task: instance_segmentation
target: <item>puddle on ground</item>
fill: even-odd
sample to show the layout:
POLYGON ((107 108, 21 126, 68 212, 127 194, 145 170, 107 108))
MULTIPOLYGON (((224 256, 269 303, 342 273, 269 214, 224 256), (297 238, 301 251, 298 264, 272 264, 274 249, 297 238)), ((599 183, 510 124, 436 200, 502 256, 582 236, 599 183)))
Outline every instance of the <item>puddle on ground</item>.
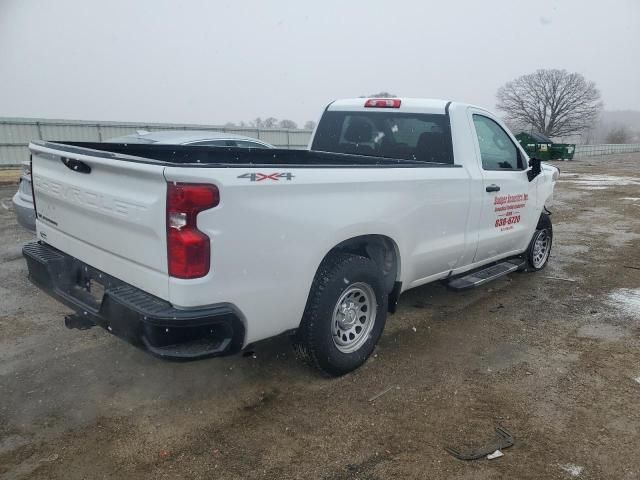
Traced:
POLYGON ((614 247, 622 247, 629 243, 634 241, 640 238, 640 234, 635 233, 620 229, 614 229, 612 232, 610 229, 599 227, 594 228, 595 233, 609 234, 606 239, 608 244, 614 247))
POLYGON ((577 242, 581 245, 585 246, 591 240, 587 226, 583 223, 562 222, 553 225, 554 235, 552 252, 564 242, 574 242, 573 245, 577 242))
POLYGON ((605 175, 598 175, 594 174, 590 175, 578 175, 573 178, 563 180, 561 175, 560 181, 573 184, 579 188, 583 188, 589 190, 600 190, 615 186, 631 186, 636 185, 640 186, 640 179, 634 177, 605 175))
POLYGON ((613 291, 608 295, 607 302, 609 305, 626 314, 635 317, 640 320, 640 288, 634 289, 626 288, 622 288, 613 291))
POLYGON ((502 343, 496 345, 494 349, 482 353, 481 357, 484 371, 489 372, 499 372, 510 368, 524 362, 531 362, 535 359, 543 356, 539 350, 533 347, 523 348, 522 344, 502 343))
MULTIPOLYGON (((553 203, 554 207, 557 206, 565 206, 570 205, 575 208, 575 201, 584 198, 585 192, 581 190, 570 190, 564 189, 554 194, 554 198, 553 203)), ((551 210, 553 211, 553 207, 551 210)))
POLYGON ((25 437, 18 435, 13 434, 9 434, 9 435, 0 440, 0 454, 5 454, 13 451, 19 448, 29 444, 29 440, 25 437))
POLYGON ((601 324, 588 324, 580 327, 577 332, 577 336, 583 338, 587 338, 600 340, 613 341, 619 340, 627 335, 627 331, 622 327, 603 323, 601 324))
POLYGON ((557 242, 559 243, 554 243, 553 248, 556 254, 569 257, 574 260, 580 259, 579 258, 589 252, 589 245, 564 244, 557 242))
POLYGON ((589 251, 589 247, 586 245, 564 244, 557 242, 553 246, 551 259, 549 265, 549 269, 548 273, 554 276, 565 278, 573 277, 565 269, 576 264, 585 264, 589 262, 587 255, 589 251))
POLYGON ((610 245, 614 247, 621 247, 635 240, 640 239, 640 234, 630 231, 635 220, 627 216, 617 213, 611 212, 607 207, 595 207, 579 214, 577 218, 580 223, 571 223, 561 224, 560 231, 564 233, 570 233, 572 240, 582 240, 591 241, 594 236, 603 239, 610 245), (607 222, 595 221, 601 218, 606 218, 607 222))

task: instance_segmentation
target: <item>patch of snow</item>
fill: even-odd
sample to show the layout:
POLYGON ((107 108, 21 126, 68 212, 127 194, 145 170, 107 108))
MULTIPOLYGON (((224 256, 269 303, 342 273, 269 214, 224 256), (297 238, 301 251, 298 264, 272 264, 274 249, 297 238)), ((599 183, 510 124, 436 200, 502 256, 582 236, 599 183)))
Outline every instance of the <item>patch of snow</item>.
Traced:
POLYGON ((577 477, 581 475, 585 467, 572 464, 566 464, 564 465, 560 465, 560 468, 571 475, 573 477, 577 477))
POLYGON ((640 319, 640 288, 634 289, 622 288, 612 291, 608 296, 608 303, 614 307, 630 315, 637 315, 640 319))
POLYGON ((634 381, 639 384, 640 384, 640 376, 639 376, 635 378, 634 377, 634 381))
POLYGON ((634 202, 636 202, 640 201, 640 197, 623 197, 620 199, 634 202))
POLYGON ((596 189, 599 190, 615 186, 632 186, 636 185, 640 186, 640 179, 633 177, 606 175, 597 175, 576 175, 577 178, 573 179, 564 180, 564 182, 574 184, 580 188, 596 189))
POLYGON ((501 450, 497 450, 492 453, 487 455, 487 459, 490 460, 502 457, 504 454, 501 450))

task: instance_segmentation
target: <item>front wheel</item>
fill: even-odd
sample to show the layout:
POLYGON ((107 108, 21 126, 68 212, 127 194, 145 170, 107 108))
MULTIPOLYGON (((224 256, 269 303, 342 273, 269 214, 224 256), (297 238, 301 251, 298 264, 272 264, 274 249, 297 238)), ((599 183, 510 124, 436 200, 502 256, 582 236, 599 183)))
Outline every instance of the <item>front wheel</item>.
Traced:
POLYGON ((294 339, 294 346, 300 356, 327 374, 337 376, 345 374, 357 368, 364 363, 373 351, 383 331, 386 319, 387 301, 381 271, 375 263, 368 258, 353 254, 337 253, 324 260, 314 279, 300 327, 294 339))
POLYGON ((539 222, 530 244, 527 252, 528 270, 538 271, 545 267, 549 259, 552 245, 553 236, 553 232, 549 215, 543 214, 539 222))

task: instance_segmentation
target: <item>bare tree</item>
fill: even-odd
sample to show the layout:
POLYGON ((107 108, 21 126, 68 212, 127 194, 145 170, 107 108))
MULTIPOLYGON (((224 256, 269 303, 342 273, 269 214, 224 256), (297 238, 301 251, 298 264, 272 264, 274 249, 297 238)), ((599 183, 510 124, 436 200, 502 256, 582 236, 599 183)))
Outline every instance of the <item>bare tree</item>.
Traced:
POLYGON ((315 128, 316 124, 316 122, 312 121, 306 121, 304 125, 304 129, 311 130, 312 130, 315 128))
POLYGON ((269 117, 263 121, 263 123, 262 127, 265 128, 276 128, 278 124, 278 120, 276 118, 272 117, 269 117))
POLYGON ((599 93, 594 82, 588 81, 580 74, 554 69, 549 70, 541 69, 534 73, 522 76, 505 84, 497 92, 497 108, 506 113, 506 119, 510 124, 517 125, 521 128, 531 128, 550 137, 558 137, 578 134, 591 126, 595 121, 602 107, 599 93))
POLYGON ((628 129, 623 126, 615 126, 610 130, 606 136, 605 141, 608 144, 620 144, 629 143, 630 137, 631 137, 629 133, 628 129))
POLYGON ((280 128, 287 129, 297 129, 297 123, 291 120, 285 119, 281 120, 280 119, 279 126, 280 128))

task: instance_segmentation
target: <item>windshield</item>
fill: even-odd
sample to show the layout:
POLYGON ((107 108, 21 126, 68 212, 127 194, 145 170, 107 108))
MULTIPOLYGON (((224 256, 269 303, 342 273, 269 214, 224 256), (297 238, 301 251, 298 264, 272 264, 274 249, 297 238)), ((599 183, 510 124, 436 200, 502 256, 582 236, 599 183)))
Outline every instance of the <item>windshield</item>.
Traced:
POLYGON ((312 150, 340 153, 344 153, 430 162, 453 164, 453 157, 449 120, 448 116, 441 114, 424 114, 389 112, 358 112, 326 111, 320 122, 312 146, 312 150))

